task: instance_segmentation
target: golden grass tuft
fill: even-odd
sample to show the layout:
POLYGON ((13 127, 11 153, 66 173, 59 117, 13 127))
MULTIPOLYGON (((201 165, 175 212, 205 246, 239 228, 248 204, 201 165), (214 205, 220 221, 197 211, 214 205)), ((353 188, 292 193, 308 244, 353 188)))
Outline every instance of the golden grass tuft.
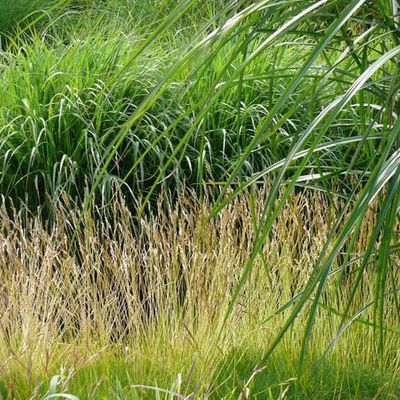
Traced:
MULTIPOLYGON (((336 216, 324 195, 307 191, 292 195, 280 214, 232 313, 225 326, 221 327, 233 291, 243 271, 243 266, 250 255, 258 219, 266 191, 254 191, 254 202, 250 202, 248 193, 240 196, 214 219, 209 220, 210 204, 207 200, 200 204, 191 192, 182 193, 173 206, 166 207, 161 197, 156 211, 137 221, 128 210, 121 195, 117 194, 110 206, 82 215, 66 199, 56 207, 55 219, 50 229, 42 219, 2 207, 0 221, 0 380, 7 382, 23 375, 28 387, 32 387, 64 364, 75 374, 102 353, 137 360, 153 360, 153 368, 172 367, 173 363, 189 367, 194 356, 199 358, 195 374, 205 380, 203 390, 210 390, 216 368, 231 351, 239 347, 260 355, 288 313, 273 314, 304 287, 336 216), (73 231, 76 240, 70 244, 73 231)), ((337 274, 332 273, 319 314, 309 352, 318 358, 335 337, 341 319, 340 315, 352 286, 353 276, 358 264, 354 262, 347 267, 347 273, 338 285, 337 274)), ((373 307, 367 307, 342 336, 333 352, 333 358, 346 353, 346 363, 374 363, 378 356, 374 346, 373 307)), ((400 343, 397 330, 398 317, 393 310, 387 317, 387 365, 393 371, 397 368, 396 353, 400 343)), ((307 315, 306 309, 280 348, 294 359, 300 345, 303 324, 307 315)), ((361 289, 356 296, 351 311, 355 313, 374 299, 374 280, 367 269, 361 289)), ((362 250, 374 224, 375 213, 373 207, 365 220, 358 242, 358 251, 362 250)), ((396 299, 388 296, 388 302, 396 299)))

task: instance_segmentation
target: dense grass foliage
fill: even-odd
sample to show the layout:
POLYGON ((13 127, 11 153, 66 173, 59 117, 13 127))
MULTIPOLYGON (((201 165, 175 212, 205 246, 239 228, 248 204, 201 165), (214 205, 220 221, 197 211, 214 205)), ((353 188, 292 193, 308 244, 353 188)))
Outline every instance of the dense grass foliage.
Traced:
MULTIPOLYGON (((11 329, 16 348, 25 348, 24 334, 48 337, 57 353, 55 341, 74 348, 74 343, 92 343, 94 352, 113 339, 121 344, 126 337, 141 337, 146 345, 137 352, 155 349, 158 331, 167 348, 187 328, 196 342, 205 321, 211 320, 203 339, 214 355, 225 338, 229 352, 244 351, 235 340, 235 317, 259 355, 247 377, 252 382, 265 375, 273 359, 294 349, 293 368, 277 378, 276 385, 296 377, 286 395, 307 397, 306 376, 313 377, 315 353, 322 349, 344 365, 360 355, 359 334, 369 344, 365 363, 378 365, 381 374, 372 392, 397 394, 393 378, 397 368, 395 352, 399 328, 398 282, 400 178, 400 62, 400 8, 397 0, 305 0, 201 0, 69 0, 34 2, 0 1, 0 192, 5 200, 0 229, 5 249, 0 274, 4 274, 4 350, 19 355, 9 342, 11 329), (288 202, 314 191, 314 200, 287 213, 288 202), (307 233, 298 226, 312 224, 315 217, 322 227, 307 233), (264 253, 274 239, 279 249, 275 258, 264 253), (276 312, 272 333, 262 322, 276 312), (239 210, 246 218, 237 220, 234 211, 243 200, 247 205, 239 210), (231 211, 225 222, 230 243, 218 221, 231 211), (320 211, 320 220, 310 211, 304 219, 302 213, 310 208, 320 211), (262 331, 260 347, 250 333, 262 331), (138 263, 122 270, 126 257, 138 263), (347 352, 336 351, 342 339, 347 352), (189 189, 192 200, 178 194, 189 189), (33 295, 39 309, 29 308, 33 295), (257 276, 261 264, 268 275, 257 276), (361 318, 365 332, 356 331, 361 318), (292 229, 301 229, 292 237, 286 233, 292 229), (212 232, 222 247, 205 233, 212 232), (257 310, 241 314, 242 307, 257 310), (186 202, 200 202, 186 209, 186 202), (237 238, 235 229, 247 234, 237 238), (115 196, 124 203, 117 208, 115 196), (176 218, 170 226, 166 216, 176 218), (12 296, 27 297, 25 303, 12 296)), ((233 397, 246 397, 246 383, 234 384, 236 371, 227 368, 233 397)), ((199 379, 203 396, 211 385, 224 383, 208 376, 199 379)), ((226 358, 203 358, 204 365, 225 363, 226 358)), ((35 385, 28 379, 17 396, 24 396, 35 385)), ((37 370, 38 380, 55 371, 37 370)), ((157 377, 143 374, 153 387, 157 377)), ((345 396, 364 396, 353 388, 345 396)))
MULTIPOLYGON (((61 189, 82 194, 85 188, 96 187, 106 191, 112 180, 123 180, 133 189, 146 193, 162 185, 170 188, 186 182, 199 186, 213 182, 237 182, 240 177, 255 180, 268 173, 268 168, 284 159, 304 132, 312 126, 318 138, 313 145, 310 135, 303 139, 302 148, 312 147, 300 174, 316 173, 346 183, 350 174, 358 177, 365 173, 372 156, 377 157, 390 113, 384 106, 394 96, 396 59, 390 59, 371 76, 375 79, 349 94, 352 83, 396 43, 388 26, 371 15, 371 20, 352 20, 334 29, 329 42, 321 46, 326 31, 316 32, 312 26, 331 24, 340 8, 327 5, 320 10, 323 16, 313 12, 306 21, 292 22, 296 32, 279 35, 273 42, 270 34, 285 21, 296 20, 299 8, 268 4, 244 11, 242 19, 232 17, 228 30, 219 31, 218 24, 239 10, 237 6, 228 6, 224 15, 210 2, 198 10, 199 25, 194 24, 194 15, 176 15, 178 26, 161 32, 155 31, 148 45, 143 46, 143 26, 150 18, 142 12, 142 17, 112 7, 102 4, 65 15, 55 24, 4 48, 1 93, 1 157, 3 168, 1 187, 4 194, 25 199, 26 187, 35 188, 36 196, 31 191, 29 201, 34 205, 43 204, 47 195, 55 196, 61 189), (314 127, 313 122, 347 91, 350 96, 322 127, 314 127), (323 148, 314 154, 314 146, 323 148), (215 32, 205 36, 216 25, 215 32)), ((295 168, 298 162, 285 169, 288 177, 295 168)), ((157 22, 164 15, 153 10, 157 22)), ((132 1, 131 8, 139 5, 132 1)))
POLYGON ((44 0, 33 0, 28 2, 24 0, 0 0, 0 28, 2 31, 13 26, 18 23, 25 18, 32 12, 40 8, 40 6, 44 4, 44 0))

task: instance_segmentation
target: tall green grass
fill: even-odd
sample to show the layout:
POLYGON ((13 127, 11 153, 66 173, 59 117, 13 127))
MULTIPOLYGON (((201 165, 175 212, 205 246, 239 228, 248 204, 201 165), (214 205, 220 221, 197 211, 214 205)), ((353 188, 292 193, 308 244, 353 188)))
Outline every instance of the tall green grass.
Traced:
MULTIPOLYGON (((253 375, 261 373, 282 342, 302 320, 303 336, 295 366, 297 378, 302 376, 312 335, 325 299, 331 295, 328 284, 334 270, 338 294, 349 273, 348 263, 359 260, 348 296, 340 300, 343 308, 335 335, 338 341, 366 309, 373 311, 370 318, 382 369, 385 363, 387 339, 385 329, 388 312, 399 311, 398 287, 394 272, 397 268, 400 176, 399 67, 400 45, 398 1, 384 0, 369 2, 361 0, 280 1, 270 0, 225 2, 185 0, 177 2, 128 0, 122 3, 116 0, 108 3, 86 3, 84 8, 68 4, 49 22, 31 26, 5 44, 1 54, 0 109, 0 190, 5 196, 26 202, 31 210, 49 208, 66 191, 89 211, 95 198, 104 202, 112 199, 114 183, 122 185, 132 211, 139 218, 163 188, 177 194, 184 185, 193 188, 202 200, 204 194, 213 191, 214 199, 209 218, 214 218, 238 196, 256 186, 270 185, 260 213, 251 215, 255 228, 251 251, 245 261, 225 314, 227 324, 253 272, 256 261, 291 195, 306 188, 324 192, 328 200, 327 209, 335 209, 337 214, 305 285, 274 312, 284 315, 274 337, 267 342, 253 375), (374 281, 374 299, 353 305, 365 288, 366 276, 371 270, 374 281), (375 226, 366 237, 363 223, 375 203, 375 226), (339 204, 334 200, 338 196, 344 201, 339 204), (357 246, 362 236, 363 246, 357 246)), ((220 338, 226 334, 226 327, 220 327, 220 338)), ((83 225, 84 213, 76 226, 83 225)))
MULTIPOLYGON (((300 69, 316 40, 313 31, 308 38, 306 29, 297 40, 288 34, 271 41, 270 33, 256 27, 264 21, 272 26, 279 26, 279 22, 269 21, 268 14, 280 15, 279 4, 275 14, 268 3, 266 9, 242 11, 242 19, 237 18, 227 32, 218 31, 218 23, 223 17, 217 9, 207 12, 216 19, 199 25, 204 31, 192 41, 195 25, 191 23, 176 34, 172 26, 166 31, 156 32, 142 45, 142 28, 127 16, 121 24, 122 15, 101 8, 82 13, 82 21, 71 24, 78 33, 53 38, 53 26, 43 33, 36 33, 26 51, 22 43, 17 43, 2 55, 15 61, 4 69, 2 126, 4 175, 2 191, 15 197, 23 197, 27 187, 39 187, 38 204, 44 203, 44 193, 55 194, 59 187, 79 190, 94 183, 97 188, 113 179, 121 179, 144 194, 160 185, 178 186, 185 181, 200 187, 205 183, 235 182, 242 177, 258 180, 264 169, 284 159, 300 134, 335 96, 342 92, 363 69, 350 52, 337 67, 335 62, 346 49, 346 37, 332 37, 331 48, 338 41, 338 48, 328 52, 318 49, 307 69, 300 69), (301 73, 290 93, 285 93, 285 84, 297 68, 301 73), (243 33, 238 37, 236 31, 255 30, 249 38, 243 33), (251 50, 258 47, 259 56, 250 56, 251 50), (15 149, 15 142, 24 144, 18 153, 15 149), (57 139, 57 132, 68 132, 62 139, 57 139), (350 71, 352 75, 340 77, 342 70, 350 71), (216 26, 215 31, 207 37, 206 32, 216 26), (49 35, 48 40, 43 43, 42 35, 49 35), (260 18, 257 24, 251 19, 260 18)), ((371 141, 378 142, 382 132, 375 126, 365 125, 367 119, 380 119, 379 100, 365 93, 365 100, 374 106, 351 105, 339 115, 329 131, 329 137, 322 135, 320 141, 324 151, 311 154, 304 175, 318 169, 334 180, 344 180, 343 173, 351 161, 351 152, 358 151, 359 155, 352 166, 355 173, 366 165, 371 154, 371 141), (368 135, 357 132, 362 114, 365 121, 361 127, 368 135), (342 138, 349 155, 343 158, 342 138)), ((183 16, 178 15, 165 23, 165 29, 176 19, 181 25, 183 16)), ((360 44, 369 58, 374 59, 374 52, 360 44)), ((226 15, 237 12, 237 8, 227 7, 226 15)), ((288 14, 297 20, 298 8, 288 14)), ((65 15, 65 21, 77 17, 65 15)))

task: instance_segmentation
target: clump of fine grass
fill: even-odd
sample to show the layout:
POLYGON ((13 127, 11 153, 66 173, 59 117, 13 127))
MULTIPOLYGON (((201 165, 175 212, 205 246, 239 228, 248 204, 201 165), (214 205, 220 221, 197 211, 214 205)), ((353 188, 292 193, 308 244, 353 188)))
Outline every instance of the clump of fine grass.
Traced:
MULTIPOLYGON (((125 42, 126 47, 121 46, 120 37, 105 42, 91 37, 83 43, 79 40, 70 43, 60 59, 57 51, 40 41, 15 56, 15 69, 9 64, 3 71, 4 80, 1 91, 8 94, 3 106, 1 135, 4 166, 1 182, 3 194, 23 199, 29 186, 37 189, 27 200, 31 204, 45 204, 46 193, 55 196, 61 191, 80 194, 89 186, 101 164, 111 142, 120 127, 143 100, 162 72, 161 65, 169 63, 168 54, 154 49, 143 57, 137 67, 133 66, 119 77, 117 85, 113 85, 113 76, 121 70, 135 50, 136 37, 133 33, 130 40, 125 42), (21 181, 19 174, 7 174, 6 170, 19 170, 24 176, 21 181)), ((175 146, 180 135, 191 124, 188 117, 177 126, 174 136, 163 139, 141 160, 142 154, 148 151, 152 141, 166 129, 168 122, 184 111, 177 98, 172 109, 168 99, 179 91, 181 85, 177 85, 176 89, 165 95, 165 101, 159 102, 132 131, 109 167, 102 187, 103 191, 110 187, 113 180, 118 180, 127 174, 133 163, 140 159, 140 172, 126 182, 133 188, 144 189, 149 187, 162 167, 165 151, 175 146)), ((176 172, 172 166, 165 174, 173 173, 177 181, 184 180, 181 167, 176 172)))
MULTIPOLYGON (((237 397, 247 386, 256 399, 288 387, 287 396, 294 395, 293 380, 297 375, 294 359, 300 350, 302 326, 307 316, 307 308, 266 369, 246 385, 267 342, 271 340, 277 325, 286 319, 288 311, 275 312, 305 288, 314 263, 336 217, 333 209, 327 209, 327 197, 311 192, 295 194, 288 201, 255 263, 254 269, 226 323, 222 324, 245 263, 251 253, 251 245, 267 191, 241 196, 214 220, 208 220, 211 205, 206 201, 200 204, 192 194, 184 193, 166 209, 160 201, 158 212, 135 221, 118 192, 112 204, 82 216, 67 197, 55 206, 57 210, 52 228, 44 226, 41 218, 1 209, 0 264, 2 286, 0 306, 0 380, 13 390, 15 399, 45 392, 48 378, 64 367, 65 389, 84 398, 93 391, 93 398, 110 397, 114 391, 145 397, 147 391, 138 384, 170 389, 180 373, 184 382, 179 389, 184 396, 194 391, 200 398, 237 397), (79 226, 74 242, 70 241, 71 235, 79 226)), ((372 396, 387 379, 386 392, 395 393, 396 359, 391 356, 399 346, 395 308, 389 308, 385 320, 386 350, 379 377, 373 375, 379 354, 374 344, 373 302, 375 283, 370 272, 364 277, 362 291, 357 293, 349 313, 356 315, 350 327, 337 336, 346 298, 350 296, 359 261, 349 260, 346 275, 339 280, 338 272, 333 272, 327 285, 312 338, 306 372, 300 380, 300 397, 340 398, 340 393, 352 398, 372 396), (323 361, 321 369, 314 373, 315 363, 335 339, 339 339, 323 361), (345 372, 359 364, 366 368, 358 376, 345 372)), ((357 244, 361 249, 375 223, 375 212, 371 210, 357 244)))

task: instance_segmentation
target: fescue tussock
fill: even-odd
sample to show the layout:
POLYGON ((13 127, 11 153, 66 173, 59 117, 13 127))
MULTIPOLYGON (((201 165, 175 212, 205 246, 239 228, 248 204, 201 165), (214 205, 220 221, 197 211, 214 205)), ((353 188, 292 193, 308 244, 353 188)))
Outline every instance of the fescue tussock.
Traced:
MULTIPOLYGON (((272 338, 277 328, 287 317, 287 311, 276 314, 278 310, 303 290, 336 216, 325 195, 309 191, 293 194, 286 203, 256 261, 250 277, 244 286, 227 321, 222 326, 235 288, 242 274, 244 265, 251 254, 263 202, 268 191, 268 185, 264 191, 253 190, 239 197, 213 219, 209 219, 211 207, 206 198, 201 204, 191 192, 182 193, 174 203, 166 207, 162 195, 156 209, 138 221, 133 218, 121 194, 116 193, 113 202, 81 217, 80 211, 74 208, 67 197, 55 206, 55 218, 50 228, 37 216, 28 217, 25 212, 2 208, 0 242, 0 278, 2 282, 0 308, 0 381, 9 382, 21 373, 28 387, 37 386, 63 365, 73 372, 71 379, 85 369, 93 358, 110 357, 111 362, 140 360, 152 368, 170 352, 180 352, 178 359, 167 361, 165 367, 166 381, 169 385, 182 357, 182 372, 188 375, 188 365, 197 352, 201 360, 194 370, 190 390, 197 386, 199 395, 213 394, 220 380, 214 376, 232 351, 240 351, 245 358, 260 351, 272 338), (150 352, 153 361, 142 359, 150 352)), ((353 323, 327 358, 332 362, 345 351, 347 365, 376 363, 379 357, 374 345, 373 305, 375 286, 374 272, 367 269, 348 315, 355 315, 353 323)), ((361 263, 356 260, 348 260, 347 274, 340 279, 334 267, 323 297, 310 349, 312 359, 319 358, 335 339, 345 304, 353 286, 354 276, 361 263)), ((391 373, 397 372, 397 360, 391 354, 399 343, 397 312, 388 312, 385 318, 385 334, 388 345, 383 368, 391 373)), ((279 346, 284 358, 299 351, 302 328, 308 313, 308 305, 287 339, 279 346)), ((375 223, 375 210, 371 209, 364 221, 356 246, 362 248, 375 223)), ((139 372, 131 366, 134 375, 131 382, 141 385, 151 378, 151 372, 139 372)), ((288 369, 280 375, 282 382, 292 377, 288 369)), ((398 272, 393 268, 394 280, 398 280, 398 272)), ((255 368, 255 359, 247 362, 255 368)))

